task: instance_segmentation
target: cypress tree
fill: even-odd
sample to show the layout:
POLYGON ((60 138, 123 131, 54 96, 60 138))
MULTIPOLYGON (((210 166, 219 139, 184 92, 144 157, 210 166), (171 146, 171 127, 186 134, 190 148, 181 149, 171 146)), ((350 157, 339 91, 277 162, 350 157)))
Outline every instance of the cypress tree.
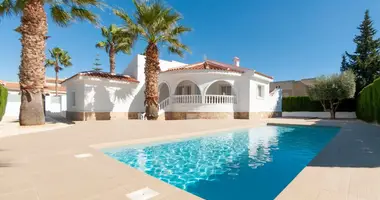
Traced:
POLYGON ((99 66, 103 65, 100 63, 99 55, 98 53, 96 59, 95 57, 95 62, 93 63, 94 67, 92 69, 93 71, 97 71, 98 72, 104 70, 99 66))
POLYGON ((342 61, 342 66, 341 70, 345 71, 346 70, 351 69, 355 73, 356 77, 356 95, 366 86, 372 83, 376 78, 380 76, 380 52, 379 54, 380 46, 380 41, 378 38, 374 38, 377 32, 373 26, 373 22, 369 16, 369 12, 367 9, 365 13, 364 19, 358 28, 360 34, 355 36, 354 41, 356 45, 356 49, 354 53, 350 54, 346 52, 346 55, 349 59, 348 63, 344 57, 342 61), (347 63, 343 63, 344 60, 347 63))
POLYGON ((349 63, 347 61, 347 57, 344 53, 342 56, 341 68, 341 72, 343 72, 349 69, 349 63))

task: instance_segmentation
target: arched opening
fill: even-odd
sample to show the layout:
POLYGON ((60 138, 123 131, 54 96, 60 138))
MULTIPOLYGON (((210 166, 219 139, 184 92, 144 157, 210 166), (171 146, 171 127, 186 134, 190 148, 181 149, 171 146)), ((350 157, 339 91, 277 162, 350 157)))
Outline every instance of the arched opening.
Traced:
POLYGON ((169 98, 170 94, 170 91, 168 85, 165 83, 161 83, 159 86, 159 102, 161 102, 166 99, 169 98))
POLYGON ((213 83, 207 88, 205 95, 206 93, 205 99, 205 103, 212 104, 236 104, 237 102, 236 98, 236 94, 233 87, 229 82, 225 81, 217 81, 213 83))
POLYGON ((177 85, 175 92, 175 95, 201 95, 199 87, 193 82, 188 80, 185 80, 181 82, 177 85))
POLYGON ((199 87, 193 82, 188 80, 184 80, 178 84, 176 88, 175 93, 173 100, 173 103, 186 104, 197 104, 202 103, 202 96, 199 87))

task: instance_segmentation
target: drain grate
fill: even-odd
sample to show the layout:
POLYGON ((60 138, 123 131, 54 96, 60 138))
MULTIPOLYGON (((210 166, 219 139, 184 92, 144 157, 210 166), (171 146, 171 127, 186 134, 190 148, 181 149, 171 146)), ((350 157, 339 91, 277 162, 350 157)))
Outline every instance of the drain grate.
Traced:
POLYGON ((159 193, 147 187, 133 192, 126 195, 129 199, 134 200, 148 200, 158 195, 159 195, 159 193))

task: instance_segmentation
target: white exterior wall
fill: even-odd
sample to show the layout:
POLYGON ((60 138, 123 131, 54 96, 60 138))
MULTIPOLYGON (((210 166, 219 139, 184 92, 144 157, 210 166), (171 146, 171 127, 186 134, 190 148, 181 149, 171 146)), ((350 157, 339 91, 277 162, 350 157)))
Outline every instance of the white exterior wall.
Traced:
POLYGON ((80 79, 76 78, 74 79, 64 83, 64 85, 66 88, 66 97, 67 95, 66 101, 66 105, 67 111, 74 112, 84 111, 84 81, 80 79), (74 97, 73 96, 73 92, 75 92, 75 106, 73 106, 74 97))
MULTIPOLYGON (((48 112, 55 113, 59 113, 63 116, 65 116, 66 106, 66 95, 61 95, 57 97, 53 95, 49 96, 45 96, 45 109, 47 114, 48 112), (53 102, 52 98, 58 98, 58 100, 53 102)), ((18 117, 21 103, 21 96, 19 92, 15 91, 9 91, 8 94, 8 99, 6 109, 4 116, 7 117, 18 117)))
POLYGON ((144 104, 143 88, 139 88, 139 84, 108 80, 109 79, 97 78, 81 77, 81 79, 70 84, 67 84, 67 105, 68 111, 77 112, 144 112, 144 104), (74 90, 76 93, 76 106, 72 106, 72 99, 73 101, 72 93, 74 90))
POLYGON ((45 106, 46 114, 52 113, 57 114, 59 114, 64 117, 66 116, 66 109, 67 105, 66 99, 66 95, 60 95, 58 96, 53 95, 49 96, 46 96, 45 99, 45 106))
POLYGON ((19 116, 19 112, 21 103, 21 94, 20 96, 19 92, 13 91, 8 91, 8 99, 5 112, 4 117, 17 117, 19 116), (9 96, 13 95, 12 96, 12 97, 9 96))
POLYGON ((252 79, 254 80, 250 80, 250 94, 248 99, 250 99, 249 104, 250 104, 249 108, 249 112, 274 112, 272 111, 281 112, 282 110, 282 93, 278 91, 277 91, 272 95, 270 94, 269 89, 269 81, 262 80, 256 79, 252 79), (264 89, 264 97, 259 97, 258 94, 258 85, 260 85, 265 88, 264 89))
MULTIPOLYGON (((164 111, 181 112, 264 112, 281 111, 281 94, 269 95, 269 83, 273 80, 256 74, 253 71, 249 70, 242 74, 240 73, 210 70, 195 70, 193 71, 176 71, 161 73, 159 76, 159 85, 163 83, 168 84, 170 96, 175 95, 176 87, 183 81, 191 81, 197 85, 202 96, 205 96, 208 89, 212 90, 214 94, 219 92, 219 87, 213 87, 209 88, 212 84, 218 81, 225 81, 232 85, 232 93, 237 97, 237 104, 173 104, 170 99, 170 104, 164 111), (261 98, 257 98, 257 84, 262 84, 264 88, 265 97, 261 98)), ((137 55, 128 66, 124 74, 135 78, 141 83, 133 83, 113 81, 101 78, 91 78, 84 76, 80 76, 65 83, 67 90, 67 110, 75 112, 145 112, 144 99, 145 101, 144 91, 145 73, 144 75, 145 60, 145 56, 137 55), (76 93, 76 106, 72 107, 72 99, 71 95, 74 90, 76 93)), ((162 71, 172 68, 185 65, 184 63, 163 61, 161 59, 160 64, 162 71)), ((192 88, 192 92, 195 93, 195 88, 192 88)))
MULTIPOLYGON (((144 67, 145 69, 145 56, 137 54, 134 58, 129 64, 127 68, 123 73, 123 74, 128 75, 140 81, 140 84, 143 84, 145 80, 144 67)), ((160 60, 160 65, 161 71, 165 71, 171 68, 172 68, 183 66, 188 64, 184 63, 183 63, 175 61, 170 61, 160 60)))

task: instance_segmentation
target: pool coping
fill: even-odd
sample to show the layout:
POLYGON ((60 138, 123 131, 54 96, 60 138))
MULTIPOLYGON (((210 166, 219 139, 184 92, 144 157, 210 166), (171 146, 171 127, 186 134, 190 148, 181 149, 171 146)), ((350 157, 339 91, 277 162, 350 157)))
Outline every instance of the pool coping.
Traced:
POLYGON ((341 131, 332 140, 311 162, 315 162, 301 171, 295 179, 278 195, 277 199, 380 199, 380 144, 380 127, 359 121, 347 120, 289 119, 277 118, 258 120, 206 120, 160 121, 121 120, 78 123, 67 128, 33 134, 28 134, 3 138, 0 139, 0 177, 5 184, 0 184, 0 199, 35 200, 98 200, 102 199, 117 200, 126 200, 126 194, 148 187, 160 193, 154 200, 202 199, 201 198, 150 176, 108 156, 94 147, 108 146, 112 147, 123 146, 127 140, 137 143, 153 141, 166 141, 171 138, 184 139, 191 137, 218 132, 256 127, 269 124, 284 125, 330 126, 341 127, 341 131))
MULTIPOLYGON (((313 127, 336 128, 340 128, 339 132, 334 136, 318 154, 314 156, 313 160, 317 155, 321 153, 324 148, 336 137, 340 134, 344 125, 341 125, 338 120, 338 124, 325 124, 321 125, 315 124, 294 123, 280 122, 261 122, 257 124, 248 125, 246 126, 232 127, 220 129, 208 130, 204 131, 192 132, 184 134, 176 135, 171 135, 159 137, 152 137, 139 139, 119 141, 118 142, 102 143, 90 145, 88 146, 102 153, 107 150, 113 150, 121 148, 125 148, 127 146, 144 145, 148 145, 151 143, 166 143, 177 142, 194 138, 222 134, 229 131, 236 131, 243 130, 251 128, 256 128, 262 126, 292 126, 313 127)), ((297 175, 294 179, 290 181, 286 187, 280 192, 276 198, 277 199, 280 194, 302 173, 307 166, 305 166, 297 175)), ((147 175, 165 184, 176 187, 172 185, 161 180, 142 171, 136 170, 145 175, 147 175)), ((116 159, 112 158, 115 162, 119 162, 128 167, 134 169, 134 168, 116 159)), ((178 188, 184 192, 194 195, 188 191, 178 188)), ((197 196, 198 198, 202 199, 201 197, 197 196)))

